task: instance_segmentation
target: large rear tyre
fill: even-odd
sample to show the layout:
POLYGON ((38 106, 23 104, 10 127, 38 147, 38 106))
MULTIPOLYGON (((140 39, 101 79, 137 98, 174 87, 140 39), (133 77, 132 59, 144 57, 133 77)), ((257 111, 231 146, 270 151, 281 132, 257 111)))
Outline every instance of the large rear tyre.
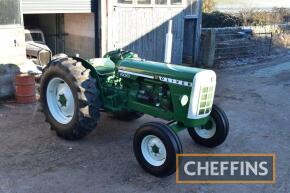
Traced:
POLYGON ((225 140, 227 137, 229 130, 229 123, 227 117, 225 113, 222 109, 215 105, 213 105, 212 111, 208 122, 206 125, 192 128, 188 128, 188 130, 189 134, 196 143, 203 146, 210 147, 215 147, 222 144, 225 140))
POLYGON ((49 122, 53 130, 55 130, 60 137, 71 140, 79 139, 87 136, 90 132, 96 128, 100 115, 99 111, 100 105, 99 94, 95 84, 95 80, 90 75, 90 70, 83 67, 81 63, 69 58, 59 58, 61 59, 54 60, 48 65, 44 71, 41 81, 40 90, 40 98, 44 114, 45 114, 47 122, 49 122))
POLYGON ((168 176, 172 174, 176 171, 176 154, 182 154, 182 146, 178 137, 175 132, 171 130, 168 125, 156 122, 149 122, 151 123, 146 123, 141 126, 136 132, 134 138, 133 144, 135 156, 137 160, 143 169, 149 173, 155 176, 160 177, 164 177, 168 176))

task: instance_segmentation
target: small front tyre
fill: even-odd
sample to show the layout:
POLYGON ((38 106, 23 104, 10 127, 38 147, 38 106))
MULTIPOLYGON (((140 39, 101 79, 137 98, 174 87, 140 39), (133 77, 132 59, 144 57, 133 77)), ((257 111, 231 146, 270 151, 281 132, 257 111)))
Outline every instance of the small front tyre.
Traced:
POLYGON ((182 146, 178 137, 175 132, 171 130, 171 129, 168 125, 156 122, 149 122, 151 123, 146 123, 141 126, 136 132, 134 138, 133 144, 135 156, 137 160, 143 169, 149 173, 155 176, 160 177, 164 177, 168 176, 172 174, 176 171, 176 154, 182 154, 182 146))
POLYGON ((209 120, 207 124, 202 126, 192 128, 188 128, 188 130, 189 134, 196 143, 203 146, 210 147, 215 147, 222 144, 225 140, 228 134, 229 130, 229 123, 227 117, 225 113, 222 109, 215 105, 213 105, 212 111, 210 115, 209 120))

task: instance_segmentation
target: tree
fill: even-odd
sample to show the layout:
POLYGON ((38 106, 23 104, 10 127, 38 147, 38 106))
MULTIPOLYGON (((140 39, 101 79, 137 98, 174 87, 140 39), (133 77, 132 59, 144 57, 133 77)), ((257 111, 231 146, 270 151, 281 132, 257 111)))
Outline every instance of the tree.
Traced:
POLYGON ((209 13, 214 11, 215 9, 215 4, 214 0, 203 0, 203 10, 201 10, 205 13, 209 13))

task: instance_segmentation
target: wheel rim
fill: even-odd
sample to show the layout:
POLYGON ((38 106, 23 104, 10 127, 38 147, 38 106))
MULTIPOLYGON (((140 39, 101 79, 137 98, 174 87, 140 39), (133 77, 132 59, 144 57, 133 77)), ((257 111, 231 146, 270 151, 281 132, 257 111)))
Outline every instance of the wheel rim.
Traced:
POLYGON ((63 79, 59 78, 53 78, 49 83, 47 87, 47 91, 46 94, 48 107, 50 111, 51 114, 56 121, 62 124, 66 124, 70 122, 72 120, 74 113, 75 108, 74 99, 72 92, 70 88, 66 82, 63 79))
POLYGON ((166 158, 166 150, 165 146, 161 140, 157 137, 153 135, 149 135, 145 137, 144 137, 141 143, 141 150, 144 157, 146 161, 150 164, 154 166, 160 166, 165 162, 166 158))
POLYGON ((211 123, 211 128, 208 128, 204 126, 196 127, 194 127, 194 129, 198 136, 200 136, 202 138, 207 139, 211 138, 215 135, 216 131, 216 124, 213 118, 211 116, 209 120, 211 123))

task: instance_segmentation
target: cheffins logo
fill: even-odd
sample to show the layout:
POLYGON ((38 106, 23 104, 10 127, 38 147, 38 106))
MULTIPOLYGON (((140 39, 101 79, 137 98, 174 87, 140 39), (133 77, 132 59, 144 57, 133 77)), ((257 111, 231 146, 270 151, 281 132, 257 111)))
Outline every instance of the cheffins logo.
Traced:
POLYGON ((255 184, 268 183, 275 183, 275 159, 276 159, 274 154, 181 154, 177 156, 177 168, 176 177, 177 183, 191 183, 195 184, 200 183, 245 183, 255 184))

